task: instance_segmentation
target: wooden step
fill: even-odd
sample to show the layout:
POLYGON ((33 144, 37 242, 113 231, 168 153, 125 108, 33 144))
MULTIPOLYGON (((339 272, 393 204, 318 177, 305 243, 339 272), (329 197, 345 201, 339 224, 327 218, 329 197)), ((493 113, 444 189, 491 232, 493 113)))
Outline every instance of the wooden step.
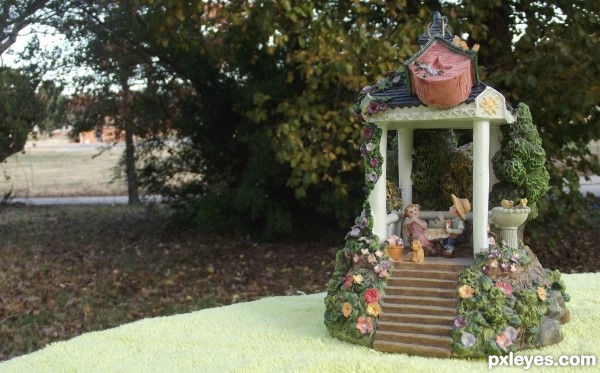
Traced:
POLYGON ((456 289, 457 287, 457 279, 448 280, 446 279, 440 279, 421 277, 412 278, 410 277, 398 278, 392 277, 388 282, 387 286, 401 286, 405 285, 410 286, 417 286, 422 287, 433 288, 456 289))
POLYGON ((418 296, 429 297, 452 298, 456 299, 457 292, 456 288, 431 288, 416 286, 386 286, 384 290, 386 295, 395 295, 418 296))
POLYGON ((388 283, 396 279, 400 280, 407 277, 410 278, 421 278, 440 279, 457 281, 459 274, 457 271, 437 270, 417 270, 405 268, 393 270, 393 275, 388 281, 388 283))
POLYGON ((384 314, 388 312, 402 314, 415 314, 428 315, 445 316, 449 316, 456 317, 456 309, 454 308, 433 306, 420 305, 406 304, 394 304, 382 303, 382 309, 384 314))
POLYGON ((374 349, 382 352, 403 353, 411 355, 426 356, 426 357, 451 358, 451 349, 438 347, 425 346, 410 344, 389 341, 379 340, 374 341, 374 349))
POLYGON ((380 321, 378 324, 378 329, 377 333, 384 331, 389 332, 414 333, 418 333, 431 335, 446 336, 450 336, 453 329, 451 325, 420 324, 409 323, 380 321))
POLYGON ((427 262, 422 263, 415 263, 395 261, 392 262, 393 266, 396 271, 404 269, 408 270, 423 271, 449 271, 457 273, 469 265, 442 261, 434 262, 427 262))
POLYGON ((385 331, 379 331, 378 329, 375 339, 381 341, 390 341, 409 344, 410 343, 417 345, 426 346, 446 348, 451 348, 452 337, 448 336, 444 336, 430 335, 418 333, 393 332, 385 331))
POLYGON ((457 297, 449 298, 429 297, 425 296, 409 295, 392 295, 386 294, 383 298, 383 303, 390 304, 400 304, 423 305, 456 308, 457 304, 457 297))
POLYGON ((441 315, 424 315, 419 313, 413 314, 406 314, 391 312, 385 312, 380 317, 380 321, 387 322, 411 323, 420 324, 437 325, 441 325, 445 326, 452 325, 455 316, 441 315))

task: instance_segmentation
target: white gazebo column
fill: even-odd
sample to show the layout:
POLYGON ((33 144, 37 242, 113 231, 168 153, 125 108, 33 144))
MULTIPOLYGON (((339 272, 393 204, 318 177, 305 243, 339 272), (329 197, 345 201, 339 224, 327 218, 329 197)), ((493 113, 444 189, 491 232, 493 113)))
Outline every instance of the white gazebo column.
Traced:
POLYGON ((413 159, 412 161, 413 147, 413 136, 414 128, 402 128, 397 131, 398 149, 398 185, 401 191, 401 195, 404 207, 412 203, 412 182, 411 178, 413 159))
POLYGON ((478 253, 488 248, 489 244, 487 236, 488 212, 488 204, 490 180, 490 168, 489 164, 490 142, 490 125, 489 121, 483 120, 475 120, 473 124, 473 248, 474 254, 478 253))
POLYGON ((374 186, 374 187, 369 196, 369 201, 371 208, 371 212, 374 220, 373 233, 377 235, 382 243, 387 237, 387 229, 386 222, 387 218, 386 199, 386 179, 387 151, 387 128, 382 128, 382 133, 380 143, 380 150, 383 160, 381 167, 381 174, 374 186))

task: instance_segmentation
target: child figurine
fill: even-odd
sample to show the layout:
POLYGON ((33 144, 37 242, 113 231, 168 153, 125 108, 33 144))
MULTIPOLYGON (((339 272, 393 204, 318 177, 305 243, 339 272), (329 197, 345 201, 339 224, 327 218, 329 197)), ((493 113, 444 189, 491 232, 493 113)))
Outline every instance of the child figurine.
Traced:
POLYGON ((449 233, 449 237, 443 240, 443 256, 447 258, 452 258, 454 254, 455 245, 463 241, 465 237, 465 223, 466 215, 471 209, 468 199, 459 199, 455 194, 451 194, 453 204, 449 209, 449 213, 451 217, 451 222, 446 224, 446 232, 449 233))
POLYGON ((416 204, 410 204, 405 209, 405 219, 403 225, 411 241, 418 240, 425 251, 429 254, 433 256, 437 254, 434 250, 433 242, 432 242, 424 236, 428 226, 426 221, 419 218, 420 210, 420 205, 416 204))

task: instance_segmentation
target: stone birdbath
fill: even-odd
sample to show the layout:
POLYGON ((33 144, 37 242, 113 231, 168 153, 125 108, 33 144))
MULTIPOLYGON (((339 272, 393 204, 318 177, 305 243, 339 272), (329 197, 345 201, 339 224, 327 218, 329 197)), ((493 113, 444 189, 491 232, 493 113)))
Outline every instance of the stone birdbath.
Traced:
POLYGON ((500 242, 504 241, 509 247, 515 249, 519 247, 518 236, 518 227, 525 222, 531 210, 528 206, 522 207, 513 207, 509 208, 501 207, 494 207, 491 211, 489 222, 500 228, 498 233, 500 242))

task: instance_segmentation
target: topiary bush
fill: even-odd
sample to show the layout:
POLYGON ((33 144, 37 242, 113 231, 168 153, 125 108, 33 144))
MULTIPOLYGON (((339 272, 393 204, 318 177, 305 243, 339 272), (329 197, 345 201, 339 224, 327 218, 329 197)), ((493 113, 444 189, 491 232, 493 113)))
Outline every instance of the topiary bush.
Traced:
POLYGON ((532 119, 529 107, 521 102, 516 109, 516 121, 509 125, 501 127, 503 137, 501 143, 501 149, 492 157, 492 164, 494 173, 498 180, 493 186, 489 196, 490 206, 498 205, 502 199, 517 201, 526 197, 531 211, 528 220, 535 219, 538 215, 538 209, 537 202, 548 190, 549 175, 545 167, 546 155, 541 143, 541 139, 532 119))

